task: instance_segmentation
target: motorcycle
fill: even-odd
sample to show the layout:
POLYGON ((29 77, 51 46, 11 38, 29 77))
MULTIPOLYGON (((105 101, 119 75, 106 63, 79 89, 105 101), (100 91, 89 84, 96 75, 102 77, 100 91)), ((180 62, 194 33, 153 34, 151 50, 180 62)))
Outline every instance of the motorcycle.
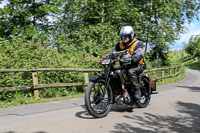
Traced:
MULTIPOLYGON (((151 94, 155 94, 153 93, 156 92, 156 82, 151 82, 147 76, 146 76, 142 73, 138 75, 138 82, 140 86, 141 93, 141 97, 138 101, 134 96, 134 87, 131 83, 126 73, 126 69, 123 66, 125 65, 122 63, 126 62, 127 58, 125 58, 128 52, 127 50, 123 50, 125 51, 114 52, 113 51, 112 56, 108 56, 102 59, 98 64, 103 66, 101 73, 91 78, 91 82, 88 85, 86 90, 85 91, 85 106, 90 115, 91 115, 96 118, 101 118, 107 116, 107 115, 111 109, 111 105, 115 103, 117 104, 130 105, 136 105, 141 108, 146 108, 149 103, 151 98, 151 94), (114 67, 117 63, 118 61, 119 63, 118 67, 114 67)), ((95 52, 92 54, 96 57, 99 55, 95 52)))

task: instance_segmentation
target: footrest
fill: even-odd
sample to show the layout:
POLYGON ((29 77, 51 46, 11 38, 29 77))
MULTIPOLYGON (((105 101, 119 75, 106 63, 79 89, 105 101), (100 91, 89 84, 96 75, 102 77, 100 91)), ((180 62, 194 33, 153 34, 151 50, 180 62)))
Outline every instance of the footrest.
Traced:
POLYGON ((154 91, 152 92, 150 93, 152 94, 158 94, 160 92, 154 91))

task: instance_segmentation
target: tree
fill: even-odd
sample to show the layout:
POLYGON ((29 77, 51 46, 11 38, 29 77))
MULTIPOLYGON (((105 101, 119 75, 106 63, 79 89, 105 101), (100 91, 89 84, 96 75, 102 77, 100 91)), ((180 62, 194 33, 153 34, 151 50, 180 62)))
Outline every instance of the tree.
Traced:
MULTIPOLYGON (((165 52, 169 51, 169 45, 172 45, 179 37, 180 33, 183 33, 185 29, 184 25, 186 21, 191 22, 194 18, 198 16, 200 5, 200 0, 148 0, 150 1, 142 0, 88 0, 48 0, 46 1, 42 0, 38 1, 34 0, 9 0, 9 4, 7 6, 0 10, 0 27, 0 37, 7 38, 12 38, 12 36, 21 36, 27 40, 37 35, 39 39, 42 34, 48 39, 51 40, 51 44, 61 52, 68 47, 73 46, 79 52, 103 51, 102 54, 105 54, 112 50, 115 44, 121 40, 117 34, 122 26, 127 25, 131 25, 135 30, 136 37, 143 41, 145 45, 145 53, 147 49, 151 49, 156 53, 157 57, 151 56, 152 60, 166 56, 162 52, 158 53, 160 48, 165 52)), ((164 61, 167 58, 163 58, 164 61)))
POLYGON ((39 1, 33 0, 8 0, 8 4, 3 8, 0 9, 0 37, 7 38, 11 38, 14 36, 26 36, 26 39, 30 40, 35 34, 36 33, 41 34, 41 32, 48 32, 51 26, 51 22, 47 17, 51 15, 51 13, 58 11, 56 7, 56 2, 55 0, 51 1, 49 0, 45 1, 43 0, 39 1))
POLYGON ((189 40, 189 42, 190 43, 186 44, 185 49, 187 53, 195 57, 200 57, 200 35, 195 35, 197 36, 191 36, 189 40))
POLYGON ((109 48, 110 52, 119 38, 117 35, 117 30, 116 26, 111 23, 111 19, 109 18, 110 14, 109 15, 110 11, 115 7, 111 7, 114 5, 118 5, 114 0, 107 2, 109 1, 83 0, 77 0, 75 4, 73 1, 66 1, 63 3, 64 5, 62 9, 63 14, 61 15, 64 17, 59 17, 59 21, 54 25, 57 25, 57 29, 62 29, 60 30, 64 32, 60 32, 57 38, 63 38, 59 40, 68 40, 64 43, 61 41, 56 41, 56 45, 59 45, 56 47, 62 47, 66 46, 71 45, 75 46, 79 51, 80 53, 80 50, 86 50, 87 52, 96 51, 102 51, 109 48), (60 46, 63 45, 65 46, 60 46))

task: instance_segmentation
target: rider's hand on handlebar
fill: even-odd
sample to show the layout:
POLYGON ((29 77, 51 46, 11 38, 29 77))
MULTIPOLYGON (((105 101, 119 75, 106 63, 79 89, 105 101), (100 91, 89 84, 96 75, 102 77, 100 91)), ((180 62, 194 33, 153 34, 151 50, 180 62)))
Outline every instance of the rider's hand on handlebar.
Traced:
POLYGON ((131 64, 131 58, 127 58, 122 60, 121 61, 124 67, 129 66, 127 65, 131 64))
POLYGON ((114 59, 117 57, 112 53, 110 53, 107 57, 107 58, 114 59))
POLYGON ((122 61, 125 65, 127 63, 130 64, 131 62, 131 58, 125 58, 127 59, 123 59, 122 61))

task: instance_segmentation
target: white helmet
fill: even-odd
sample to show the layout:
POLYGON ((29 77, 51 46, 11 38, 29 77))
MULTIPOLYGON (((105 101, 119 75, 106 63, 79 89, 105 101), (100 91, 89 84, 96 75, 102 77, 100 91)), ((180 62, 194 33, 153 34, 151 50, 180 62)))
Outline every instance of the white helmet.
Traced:
POLYGON ((130 35, 131 38, 129 39, 133 39, 134 37, 134 31, 132 26, 125 26, 121 28, 120 33, 120 37, 122 41, 122 36, 126 35, 130 35))

